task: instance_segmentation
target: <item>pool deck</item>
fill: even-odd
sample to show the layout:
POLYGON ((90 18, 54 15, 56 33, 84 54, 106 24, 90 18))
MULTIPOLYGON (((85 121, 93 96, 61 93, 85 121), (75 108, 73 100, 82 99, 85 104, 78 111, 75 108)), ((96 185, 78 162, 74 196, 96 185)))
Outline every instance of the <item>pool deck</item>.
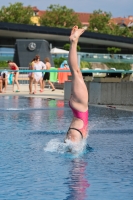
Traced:
MULTIPOLYGON (((12 85, 8 85, 7 90, 7 92, 5 93, 0 93, 0 96, 17 96, 32 97, 40 97, 46 99, 50 98, 53 99, 60 99, 64 100, 64 90, 58 89, 57 89, 54 91, 50 90, 52 89, 46 88, 45 88, 44 92, 40 92, 39 89, 40 89, 38 85, 37 89, 37 93, 35 94, 29 94, 29 88, 28 84, 21 84, 20 87, 20 92, 13 92, 12 89, 12 85)), ((16 91, 16 87, 15 85, 15 89, 16 91)))
MULTIPOLYGON (((39 86, 38 85, 38 90, 36 94, 29 94, 29 89, 27 84, 21 84, 20 87, 20 92, 14 92, 12 91, 12 87, 13 86, 9 85, 8 84, 7 91, 6 93, 0 93, 0 96, 15 96, 32 97, 37 97, 47 99, 51 99, 64 100, 64 90, 62 89, 57 89, 54 91, 50 90, 52 89, 46 88, 45 88, 44 92, 41 93, 39 90, 39 86)), ((129 111, 133 112, 133 106, 123 105, 97 105, 89 104, 92 106, 104 107, 105 109, 105 107, 111 109, 115 109, 129 111)), ((16 86, 15 87, 16 89, 16 86)))

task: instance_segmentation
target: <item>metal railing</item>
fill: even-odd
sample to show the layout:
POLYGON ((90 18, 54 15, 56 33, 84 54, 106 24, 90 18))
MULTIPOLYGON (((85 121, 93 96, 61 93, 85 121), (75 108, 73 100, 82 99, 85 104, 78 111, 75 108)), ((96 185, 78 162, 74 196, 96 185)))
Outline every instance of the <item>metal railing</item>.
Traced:
MULTIPOLYGON (((85 70, 81 70, 81 72, 86 73, 123 73, 125 74, 130 73, 128 74, 133 73, 133 70, 107 70, 99 69, 101 70, 87 69, 83 69, 85 70)), ((33 72, 70 72, 70 70, 62 70, 59 69, 55 70, 57 69, 52 70, 54 69, 48 70, 28 70, 30 69, 25 70, 19 69, 21 70, 7 70, 9 73, 14 72, 18 72, 23 75, 33 72)), ((1 73, 4 69, 1 69, 3 70, 0 70, 1 73)))
MULTIPOLYGON (((133 81, 133 70, 116 70, 112 69, 108 70, 99 69, 85 69, 80 71, 82 72, 84 78, 87 80, 85 77, 91 77, 91 80, 92 82, 95 77, 102 78, 113 77, 117 78, 116 77, 121 79, 121 81, 124 81, 123 77, 124 78, 128 76, 129 78, 129 76, 131 77, 130 80, 128 79, 126 80, 132 81, 133 81)), ((62 72, 62 73, 66 72, 70 72, 70 70, 53 69, 47 70, 29 70, 29 69, 25 67, 21 67, 21 69, 20 70, 6 70, 10 73, 14 72, 18 72, 19 71, 19 77, 18 79, 20 84, 29 84, 29 80, 28 73, 35 72, 62 72)), ((58 79, 56 83, 55 81, 54 84, 58 84, 59 86, 58 79)), ((47 82, 46 84, 46 88, 48 86, 47 82)), ((68 77, 68 80, 71 80, 71 78, 69 79, 68 77)), ((4 70, 0 70, 0 72, 2 71, 4 70)))
MULTIPOLYGON (((109 63, 133 63, 133 55, 129 54, 106 54, 94 53, 78 52, 79 57, 80 55, 80 59, 81 61, 94 62, 109 63)), ((54 58, 58 58, 62 57, 67 59, 68 57, 68 55, 66 54, 56 54, 51 56, 54 58)))

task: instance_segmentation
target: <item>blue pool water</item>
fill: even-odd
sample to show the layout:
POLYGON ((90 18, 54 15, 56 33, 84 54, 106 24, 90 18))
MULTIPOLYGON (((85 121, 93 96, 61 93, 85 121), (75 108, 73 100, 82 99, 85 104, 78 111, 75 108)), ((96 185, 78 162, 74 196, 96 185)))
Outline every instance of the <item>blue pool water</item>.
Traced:
POLYGON ((89 106, 89 136, 87 140, 87 148, 81 154, 74 154, 67 152, 64 146, 63 140, 70 123, 72 115, 67 103, 61 100, 49 100, 38 98, 7 97, 0 97, 0 200, 86 200, 133 200, 133 113, 114 109, 89 106))

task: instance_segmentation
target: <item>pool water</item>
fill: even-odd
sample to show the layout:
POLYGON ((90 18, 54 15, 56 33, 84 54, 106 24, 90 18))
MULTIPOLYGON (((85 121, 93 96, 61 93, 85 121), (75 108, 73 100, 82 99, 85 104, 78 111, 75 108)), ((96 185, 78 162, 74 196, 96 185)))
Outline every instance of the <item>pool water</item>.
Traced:
POLYGON ((133 198, 133 112, 129 112, 113 109, 94 106, 89 106, 89 136, 87 140, 87 147, 82 153, 74 154, 66 151, 63 141, 71 120, 72 114, 68 104, 61 100, 51 100, 39 98, 30 98, 14 96, 15 97, 1 96, 0 99, 0 200, 7 200, 70 200, 132 200, 133 198))

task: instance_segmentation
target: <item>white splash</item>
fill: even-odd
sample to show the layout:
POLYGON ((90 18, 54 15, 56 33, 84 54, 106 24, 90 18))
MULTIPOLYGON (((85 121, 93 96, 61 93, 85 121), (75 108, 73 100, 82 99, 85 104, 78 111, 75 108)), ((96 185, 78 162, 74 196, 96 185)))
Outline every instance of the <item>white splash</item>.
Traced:
POLYGON ((5 110, 14 111, 26 110, 26 108, 8 108, 5 110))
POLYGON ((51 140, 47 143, 45 149, 44 147, 44 151, 51 152, 63 153, 67 153, 67 152, 71 153, 75 155, 75 154, 79 154, 83 153, 86 147, 86 140, 83 140, 79 143, 74 143, 69 140, 65 140, 65 143, 61 141, 58 139, 53 139, 51 140))

